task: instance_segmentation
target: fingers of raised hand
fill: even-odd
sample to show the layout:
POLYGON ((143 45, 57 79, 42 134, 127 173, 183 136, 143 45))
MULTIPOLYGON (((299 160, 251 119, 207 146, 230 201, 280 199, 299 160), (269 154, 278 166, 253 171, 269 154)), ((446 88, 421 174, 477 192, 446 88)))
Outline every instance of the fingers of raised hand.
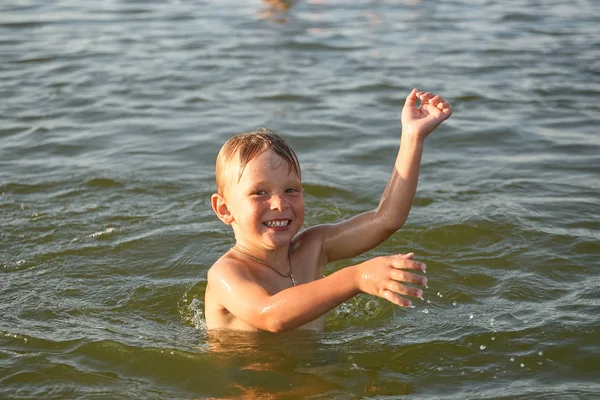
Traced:
POLYGON ((408 106, 413 106, 413 108, 416 104, 417 98, 417 94, 418 92, 416 88, 410 92, 405 101, 405 105, 408 106))
POLYGON ((441 100, 437 103, 436 107, 444 113, 444 114, 451 115, 452 111, 452 107, 451 104, 444 99, 442 98, 439 99, 441 100))
POLYGON ((429 92, 418 92, 417 96, 421 102, 421 105, 429 105, 435 107, 441 111, 445 114, 451 114, 452 108, 449 102, 442 97, 433 93, 429 92))
POLYGON ((417 92, 416 95, 419 99, 421 102, 421 104, 425 103, 425 104, 429 103, 429 102, 432 98, 436 96, 434 93, 428 92, 417 92))

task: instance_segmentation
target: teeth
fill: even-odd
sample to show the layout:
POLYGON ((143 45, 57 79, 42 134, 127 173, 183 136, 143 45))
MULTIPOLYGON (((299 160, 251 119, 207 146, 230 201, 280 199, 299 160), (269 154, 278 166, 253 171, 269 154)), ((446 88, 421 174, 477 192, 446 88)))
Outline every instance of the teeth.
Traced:
POLYGON ((289 220, 278 220, 276 221, 267 221, 265 224, 269 227, 274 227, 279 228, 287 226, 289 222, 289 220))

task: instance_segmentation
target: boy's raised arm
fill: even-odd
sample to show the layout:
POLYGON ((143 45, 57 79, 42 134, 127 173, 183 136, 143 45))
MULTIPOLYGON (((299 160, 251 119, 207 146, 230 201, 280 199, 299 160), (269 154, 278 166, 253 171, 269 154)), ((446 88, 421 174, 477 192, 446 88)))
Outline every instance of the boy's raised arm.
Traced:
POLYGON ((348 220, 335 224, 318 226, 312 229, 313 233, 320 236, 323 246, 323 254, 328 261, 333 261, 358 255, 378 245, 399 229, 405 222, 410 211, 417 186, 424 141, 427 136, 431 132, 452 114, 452 107, 444 98, 429 92, 419 92, 414 88, 407 97, 402 112, 402 129, 401 142, 393 171, 388 183, 381 197, 378 207, 374 210, 360 214, 348 220), (416 107, 419 99, 421 104, 416 107))

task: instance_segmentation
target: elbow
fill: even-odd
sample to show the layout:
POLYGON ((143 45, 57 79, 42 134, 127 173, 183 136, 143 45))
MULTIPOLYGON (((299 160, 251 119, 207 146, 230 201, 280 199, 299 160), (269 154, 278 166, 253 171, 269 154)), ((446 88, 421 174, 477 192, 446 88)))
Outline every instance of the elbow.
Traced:
POLYGON ((388 237, 390 236, 403 227, 407 219, 407 216, 398 217, 394 218, 388 215, 383 214, 378 216, 379 222, 379 227, 380 225, 382 230, 388 237))
POLYGON ((284 317, 276 312, 270 307, 265 308, 259 314, 260 322, 258 326, 262 330, 269 332, 275 333, 279 333, 287 331, 293 329, 293 325, 291 327, 289 321, 286 321, 284 317))
POLYGON ((279 319, 273 318, 269 318, 264 321, 264 324, 263 329, 268 332, 275 333, 279 333, 287 331, 289 329, 283 321, 279 319))
POLYGON ((405 220, 400 220, 402 221, 396 221, 393 224, 394 220, 384 226, 384 229, 387 235, 390 236, 402 228, 405 222, 405 220))

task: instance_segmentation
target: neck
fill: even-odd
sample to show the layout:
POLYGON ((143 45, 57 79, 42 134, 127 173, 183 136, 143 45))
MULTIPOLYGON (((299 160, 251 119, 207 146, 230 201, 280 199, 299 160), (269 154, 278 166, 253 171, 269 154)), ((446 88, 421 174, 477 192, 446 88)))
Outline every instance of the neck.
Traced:
POLYGON ((272 250, 243 243, 237 241, 234 247, 235 247, 250 255, 267 263, 271 266, 280 266, 282 270, 286 269, 288 265, 289 246, 273 249, 272 250))

